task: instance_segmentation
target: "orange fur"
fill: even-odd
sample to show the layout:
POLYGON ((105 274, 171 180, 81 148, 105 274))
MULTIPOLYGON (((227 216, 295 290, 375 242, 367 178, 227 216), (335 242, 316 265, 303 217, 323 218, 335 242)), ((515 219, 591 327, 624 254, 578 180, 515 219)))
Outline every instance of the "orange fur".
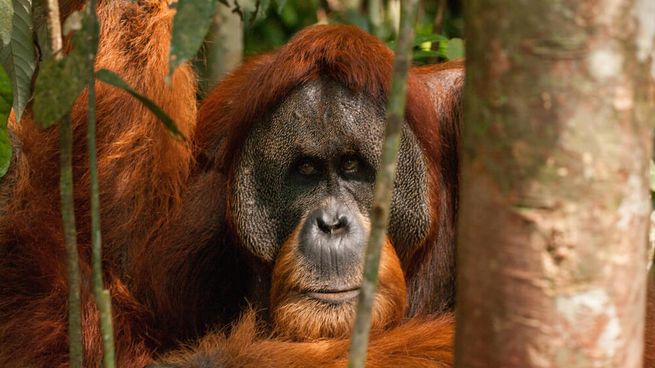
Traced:
MULTIPOLYGON (((228 266, 240 247, 223 224, 231 219, 225 211, 225 192, 229 193, 231 165, 254 119, 266 113, 295 86, 325 74, 356 91, 363 91, 382 103, 389 88, 393 53, 375 38, 349 26, 311 27, 277 53, 257 57, 232 74, 205 102, 196 122, 196 81, 189 65, 177 69, 170 85, 165 84, 172 13, 167 0, 101 0, 98 11, 101 24, 100 46, 96 67, 115 71, 137 90, 165 109, 192 143, 187 145, 171 138, 158 120, 135 99, 112 87, 97 83, 98 157, 106 284, 112 295, 119 367, 142 367, 152 356, 176 344, 181 339, 198 337, 215 322, 224 326, 232 317, 228 311, 222 320, 214 315, 237 304, 239 288, 222 293, 214 289, 239 279, 228 266), (217 299, 208 302, 203 292, 211 289, 217 299), (204 246, 218 237, 217 247, 204 246), (219 265, 211 263, 218 258, 226 260, 219 265)), ((0 228, 0 367, 67 367, 67 283, 58 196, 58 130, 37 130, 28 111, 22 122, 10 121, 10 129, 20 145, 10 175, 3 181, 0 228)), ((440 283, 452 274, 450 257, 439 257, 442 247, 452 248, 453 241, 438 222, 455 211, 450 206, 444 207, 444 195, 454 195, 445 174, 437 171, 444 154, 440 126, 457 114, 425 107, 435 105, 423 72, 414 71, 410 76, 406 118, 426 153, 433 220, 429 237, 416 253, 399 250, 400 266, 391 245, 387 244, 381 276, 379 327, 373 336, 370 361, 378 365, 400 362, 412 366, 448 364, 451 358, 452 320, 425 318, 428 313, 446 309, 438 297, 448 285, 440 283), (393 328, 404 308, 405 293, 402 270, 406 270, 411 315, 423 315, 393 328)), ((71 116, 74 132, 74 166, 76 214, 82 277, 84 356, 86 366, 97 366, 102 356, 97 312, 90 290, 89 182, 86 143, 86 92, 75 103, 71 116)), ((246 321, 227 339, 211 335, 203 344, 219 339, 236 355, 224 357, 253 366, 283 363, 293 358, 295 366, 343 364, 347 348, 346 340, 301 344, 258 338, 246 321)), ((81 0, 62 1, 63 15, 81 7, 81 0)), ((446 67, 461 71, 461 65, 451 64, 446 67)))
MULTIPOLYGON (((98 150, 104 245, 105 281, 112 295, 118 367, 142 367, 181 338, 197 338, 217 320, 203 319, 219 310, 204 307, 203 293, 219 284, 240 283, 238 277, 221 278, 235 270, 210 262, 221 258, 229 265, 239 245, 222 225, 230 220, 223 193, 229 193, 231 167, 252 123, 270 111, 292 88, 324 74, 383 103, 389 88, 393 53, 375 38, 349 26, 317 26, 305 31, 276 53, 256 57, 230 75, 204 102, 196 120, 195 78, 189 65, 178 68, 170 85, 165 84, 172 13, 166 0, 100 0, 101 42, 96 68, 107 68, 120 74, 132 86, 164 108, 192 143, 187 145, 173 139, 151 113, 129 95, 101 83, 97 85, 98 150), (222 247, 202 248, 219 234, 222 247), (219 274, 208 279, 206 270, 219 274)), ((406 278, 409 318, 398 325, 381 323, 372 336, 368 359, 368 367, 451 367, 454 319, 447 313, 437 318, 436 313, 452 308, 454 235, 457 200, 457 148, 463 68, 461 62, 411 69, 406 119, 418 138, 428 163, 432 226, 428 237, 416 252, 385 249, 389 262, 383 262, 381 295, 390 301, 404 293, 401 270, 392 254, 397 253, 406 278), (453 72, 452 86, 433 76, 441 71, 453 72)), ((58 194, 58 130, 37 130, 28 111, 22 122, 10 121, 10 130, 18 141, 17 156, 0 194, 0 367, 67 367, 67 286, 58 194)), ((295 342, 267 336, 267 331, 256 326, 254 314, 249 314, 227 334, 211 332, 196 347, 174 353, 164 360, 185 367, 200 367, 212 362, 230 367, 344 367, 348 348, 348 339, 330 339, 295 342)), ((74 162, 76 214, 81 262, 85 366, 99 366, 102 355, 97 311, 90 292, 90 265, 88 201, 89 178, 85 137, 85 93, 76 102, 71 115, 75 135, 74 162)), ((646 346, 647 366, 655 365, 654 321, 655 297, 651 292, 646 346)), ((282 260, 276 278, 295 282, 291 256, 282 260)), ((402 308, 397 301, 380 314, 380 321, 397 321, 402 308)), ((82 0, 62 1, 63 15, 81 6, 82 0)), ((217 293, 222 299, 215 303, 233 303, 239 295, 217 293)), ((320 326, 298 334, 314 337, 324 334, 320 326)), ((311 316, 303 312, 303 323, 312 324, 311 316)))
MULTIPOLYGON (((227 367, 252 368, 264 367, 273 368, 338 368, 347 366, 349 339, 323 340, 311 342, 293 342, 261 337, 261 329, 257 327, 254 313, 248 313, 235 327, 229 336, 219 333, 209 334, 196 345, 177 351, 161 360, 162 367, 179 368, 227 367)), ((371 335, 366 364, 368 368, 397 367, 428 368, 452 368, 453 355, 454 321, 450 314, 445 314, 438 317, 414 319, 388 331, 371 335)))
MULTIPOLYGON (((130 96, 110 86, 99 84, 97 88, 98 158, 107 285, 113 297, 118 360, 119 367, 141 367, 148 362, 153 341, 150 312, 134 297, 137 281, 131 277, 138 260, 145 256, 145 247, 160 228, 165 227, 168 215, 178 208, 192 163, 191 148, 172 139, 155 116, 130 96)), ((0 223, 0 367, 67 367, 67 291, 64 250, 58 199, 58 129, 40 130, 34 125, 29 111, 21 122, 11 121, 10 128, 19 141, 16 163, 11 173, 13 187, 0 223)), ((96 67, 115 71, 140 92, 148 96, 165 109, 188 137, 193 132, 196 112, 194 75, 186 65, 176 72, 169 87, 164 82, 168 60, 168 42, 172 12, 164 0, 144 0, 135 5, 126 0, 101 1, 98 11, 101 24, 101 41, 96 67)), ((74 164, 76 215, 82 275, 83 323, 86 366, 98 366, 101 358, 96 306, 90 294, 90 229, 88 213, 89 184, 86 142, 86 92, 76 102, 71 115, 74 134, 74 164)), ((80 3, 68 2, 64 12, 79 7, 80 3)))

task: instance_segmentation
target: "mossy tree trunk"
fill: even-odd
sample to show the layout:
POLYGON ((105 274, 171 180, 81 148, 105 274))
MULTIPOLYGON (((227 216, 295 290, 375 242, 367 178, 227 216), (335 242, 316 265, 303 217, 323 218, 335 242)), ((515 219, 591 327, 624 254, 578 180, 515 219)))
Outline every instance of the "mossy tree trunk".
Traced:
POLYGON ((551 1, 470 0, 466 6, 467 68, 460 227, 456 367, 617 367, 634 368, 642 366, 647 250, 650 204, 647 175, 651 146, 652 111, 648 99, 654 34, 646 23, 655 19, 649 0, 551 1))

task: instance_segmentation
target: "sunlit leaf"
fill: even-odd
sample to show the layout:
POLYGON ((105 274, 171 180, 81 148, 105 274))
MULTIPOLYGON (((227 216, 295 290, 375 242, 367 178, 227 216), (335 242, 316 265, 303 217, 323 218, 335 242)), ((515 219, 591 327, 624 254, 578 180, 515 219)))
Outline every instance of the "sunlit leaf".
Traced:
POLYGON ((212 18, 216 10, 217 0, 179 0, 176 4, 176 13, 173 22, 173 31, 169 55, 169 75, 171 75, 177 67, 195 56, 200 48, 212 22, 212 18))
MULTIPOLYGON (((4 67, 5 71, 9 76, 12 83, 13 91, 13 107, 17 118, 19 121, 31 95, 30 87, 36 64, 35 59, 35 53, 32 38, 31 0, 12 0, 13 14, 11 18, 11 39, 9 44, 0 48, 0 64, 4 67)), ((7 6, 7 0, 0 0, 4 3, 3 8, 7 6)))
POLYGON ((412 54, 414 60, 418 60, 431 59, 436 58, 441 56, 441 53, 437 51, 429 50, 414 50, 412 54))
POLYGON ((101 69, 96 72, 96 78, 101 81, 123 90, 130 94, 138 100, 161 120, 167 129, 175 136, 184 140, 184 136, 178 128, 172 118, 171 118, 158 106, 153 101, 137 92, 130 86, 118 75, 106 69, 101 69))
MULTIPOLYGON (((442 35, 438 34, 416 34, 414 41, 414 46, 419 46, 424 43, 431 42, 447 42, 448 38, 442 35)), ((392 40, 393 41, 388 42, 388 46, 393 49, 395 49, 396 41, 392 40)))

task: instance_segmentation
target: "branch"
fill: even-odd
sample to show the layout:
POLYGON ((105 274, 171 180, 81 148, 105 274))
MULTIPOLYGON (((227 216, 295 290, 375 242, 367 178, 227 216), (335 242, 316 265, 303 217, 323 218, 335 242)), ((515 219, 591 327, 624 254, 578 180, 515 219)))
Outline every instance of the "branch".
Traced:
POLYGON ((365 362, 371 323, 371 315, 377 284, 380 255, 388 222, 402 128, 406 100, 407 82, 408 71, 411 63, 411 54, 413 43, 417 4, 417 0, 409 0, 402 3, 400 31, 399 37, 396 47, 396 56, 394 61, 391 90, 388 101, 386 116, 387 123, 383 145, 381 168, 378 172, 374 192, 374 202, 371 221, 371 232, 365 255, 364 274, 359 296, 358 309, 351 342, 349 368, 359 368, 364 366, 365 362))
POLYGON ((103 364, 105 368, 115 368, 115 360, 114 337, 112 322, 111 301, 109 290, 104 289, 102 263, 102 250, 98 177, 96 143, 96 110, 95 87, 95 74, 94 69, 98 43, 99 26, 96 11, 96 0, 90 0, 87 9, 86 21, 89 23, 85 29, 89 52, 87 56, 89 64, 88 75, 87 142, 89 153, 90 189, 91 229, 92 260, 93 276, 93 290, 99 312, 100 324, 103 346, 103 364))

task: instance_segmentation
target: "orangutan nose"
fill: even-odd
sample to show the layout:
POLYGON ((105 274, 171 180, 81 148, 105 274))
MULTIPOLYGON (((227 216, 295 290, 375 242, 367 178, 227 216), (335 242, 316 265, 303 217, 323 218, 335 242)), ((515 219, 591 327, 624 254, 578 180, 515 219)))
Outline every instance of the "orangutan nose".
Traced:
POLYGON ((347 212, 342 209, 332 207, 319 209, 317 214, 315 215, 318 228, 326 234, 333 234, 335 235, 342 234, 348 230, 349 218, 347 212))
POLYGON ((335 201, 330 201, 329 203, 312 211, 306 219, 300 232, 299 245, 299 250, 306 260, 318 274, 319 278, 330 279, 337 277, 342 277, 356 269, 359 264, 366 240, 366 233, 357 216, 346 206, 335 201))

